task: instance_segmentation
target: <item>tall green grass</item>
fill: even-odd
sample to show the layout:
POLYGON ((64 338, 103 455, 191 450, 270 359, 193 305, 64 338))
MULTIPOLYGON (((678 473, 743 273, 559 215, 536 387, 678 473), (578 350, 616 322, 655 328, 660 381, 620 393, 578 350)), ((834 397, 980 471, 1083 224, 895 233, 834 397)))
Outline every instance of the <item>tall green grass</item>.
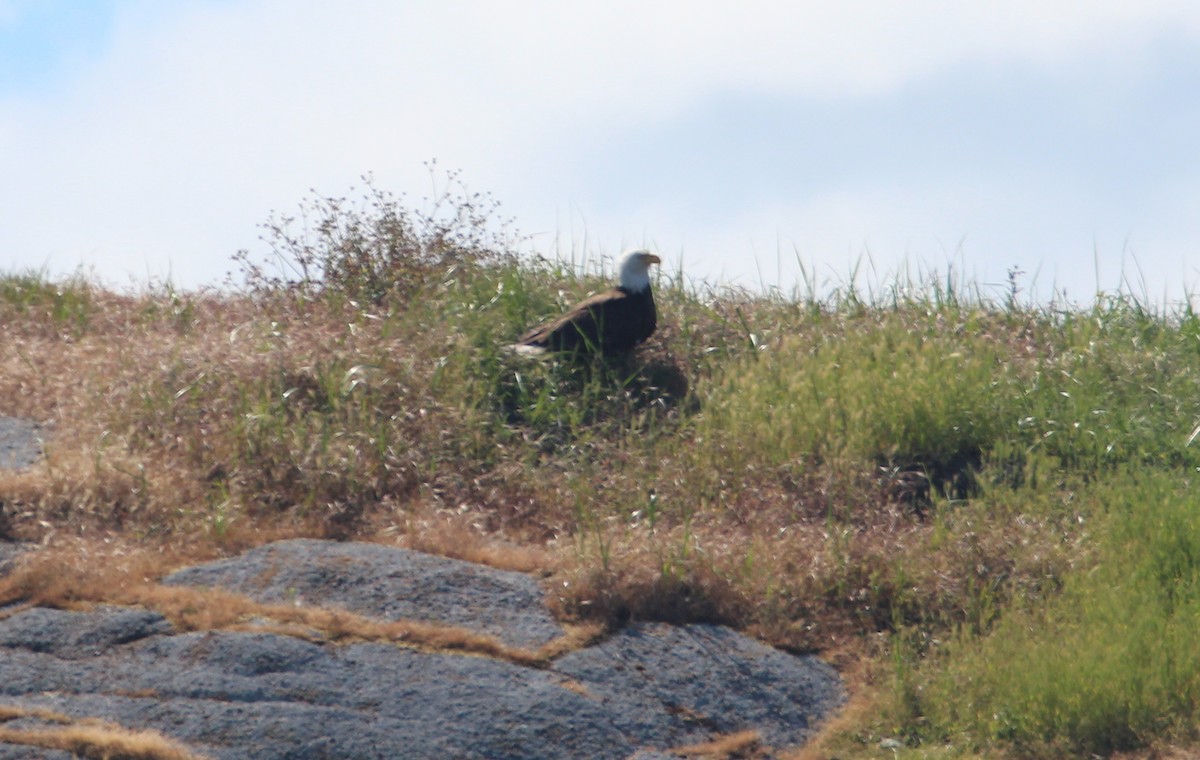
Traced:
POLYGON ((1200 352, 1195 315, 1152 315, 1125 299, 1114 299, 1083 312, 1050 310, 996 311, 983 306, 928 309, 923 302, 900 303, 848 315, 819 315, 795 322, 793 330, 729 369, 708 397, 701 429, 733 470, 749 466, 800 469, 830 465, 920 468, 945 481, 964 469, 993 465, 988 475, 1011 484, 1025 476, 1033 460, 1052 461, 1060 471, 1093 476, 1125 464, 1182 467, 1200 465, 1200 446, 1188 446, 1189 434, 1200 421, 1200 352))
POLYGON ((930 737, 974 749, 1009 747, 1021 756, 1072 757, 1134 749, 1165 740, 1192 741, 1200 713, 1200 650, 1195 639, 1200 617, 1200 517, 1187 474, 1128 471, 1088 493, 1096 543, 1094 556, 1066 579, 1065 591, 1043 607, 1011 612, 986 636, 963 635, 942 654, 920 700, 930 737))
MULTIPOLYGON (((1193 634, 1200 617, 1200 522, 1191 488, 1200 464, 1200 324, 1191 309, 1154 311, 1127 295, 1107 296, 1084 308, 996 305, 936 297, 905 287, 889 303, 807 309, 775 339, 728 365, 709 389, 697 421, 697 460, 719 468, 726 477, 787 477, 822 472, 844 481, 871 469, 920 469, 952 497, 970 496, 972 503, 933 499, 937 526, 977 532, 979 542, 1003 546, 1006 519, 1020 522, 1007 553, 1010 560, 1035 566, 1054 545, 1029 544, 1028 524, 1052 525, 1071 558, 1048 578, 1011 583, 1012 564, 964 576, 962 608, 936 610, 921 593, 907 597, 921 612, 897 622, 893 642, 893 729, 932 751, 944 746, 953 754, 998 750, 1018 756, 1073 757, 1143 748, 1163 741, 1195 741, 1200 697, 1200 651, 1193 634), (955 490, 954 470, 970 471, 971 489, 955 490), (958 630, 950 645, 936 644, 941 624, 958 630)), ((900 555, 876 582, 903 586, 928 579, 916 557, 900 555)), ((937 528, 928 547, 937 556, 956 538, 937 528)), ((903 595, 892 598, 893 611, 905 607, 903 595)))
POLYGON ((47 275, 45 271, 27 270, 19 273, 11 273, 0 276, 0 316, 8 320, 17 320, 42 325, 44 329, 60 331, 70 335, 77 335, 86 330, 97 307, 94 299, 95 289, 81 273, 56 281, 47 275))
POLYGON ((936 471, 978 463, 981 453, 1016 427, 1011 408, 1011 378, 1001 348, 980 335, 942 330, 932 318, 915 323, 904 312, 881 312, 854 319, 819 319, 798 324, 796 333, 782 337, 729 371, 709 399, 702 424, 706 436, 724 446, 732 469, 757 466, 801 468, 826 464, 922 466, 936 471))

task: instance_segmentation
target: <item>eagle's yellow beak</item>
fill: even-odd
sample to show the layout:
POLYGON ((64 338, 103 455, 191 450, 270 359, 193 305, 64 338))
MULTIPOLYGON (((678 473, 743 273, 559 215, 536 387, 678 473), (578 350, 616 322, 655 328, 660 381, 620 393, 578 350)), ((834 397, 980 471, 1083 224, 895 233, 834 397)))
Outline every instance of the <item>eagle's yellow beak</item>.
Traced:
POLYGON ((647 265, 652 264, 661 264, 661 260, 660 257, 654 254, 646 254, 646 259, 647 265))

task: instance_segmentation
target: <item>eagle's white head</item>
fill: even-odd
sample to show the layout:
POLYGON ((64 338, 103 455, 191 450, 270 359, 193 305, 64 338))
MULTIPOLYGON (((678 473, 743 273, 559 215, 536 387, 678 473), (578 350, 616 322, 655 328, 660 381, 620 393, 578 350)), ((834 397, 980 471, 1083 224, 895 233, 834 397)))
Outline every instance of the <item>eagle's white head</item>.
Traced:
POLYGON ((653 264, 661 264, 661 259, 656 255, 644 250, 635 250, 624 253, 617 261, 617 266, 620 286, 628 291, 639 292, 646 290, 650 286, 649 267, 653 264))

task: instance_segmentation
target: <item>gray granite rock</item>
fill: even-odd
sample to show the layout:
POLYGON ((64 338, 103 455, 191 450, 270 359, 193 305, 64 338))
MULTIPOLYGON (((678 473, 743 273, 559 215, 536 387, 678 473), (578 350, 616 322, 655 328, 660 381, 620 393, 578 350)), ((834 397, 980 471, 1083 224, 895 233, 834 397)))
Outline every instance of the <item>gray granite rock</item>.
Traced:
POLYGON ((611 711, 615 724, 622 734, 641 746, 668 747, 707 741, 715 734, 726 734, 756 728, 766 743, 778 746, 799 745, 811 737, 819 720, 844 700, 844 691, 835 670, 815 656, 794 656, 766 646, 723 626, 698 624, 679 626, 656 623, 632 624, 600 644, 564 656, 554 664, 555 671, 574 678, 611 711))
MULTIPOLYGON (((12 567, 13 563, 19 555, 25 551, 26 547, 19 543, 7 541, 0 537, 0 576, 9 572, 12 567)), ((4 517, 0 514, 0 523, 4 517)), ((3 510, 3 505, 0 505, 0 510, 3 510)))
POLYGON ((543 604, 543 592, 535 580, 528 575, 403 549, 365 543, 343 543, 302 539, 277 542, 231 558, 179 571, 163 581, 169 585, 220 587, 243 593, 263 602, 281 602, 336 607, 383 620, 409 619, 464 627, 494 636, 510 645, 535 648, 564 633, 543 604))
MULTIPOLYGON (((44 708, 79 718, 98 718, 132 729, 153 729, 206 756, 219 759, 436 758, 658 758, 673 747, 706 741, 722 734, 754 728, 774 748, 801 744, 845 697, 835 671, 815 657, 792 657, 719 626, 635 623, 594 646, 565 655, 547 667, 535 668, 480 656, 423 652, 383 643, 323 644, 273 633, 220 631, 180 633, 153 611, 108 607, 85 612, 32 608, 0 618, 0 705, 44 708)), ((169 582, 227 587, 265 600, 341 606, 375 618, 421 617, 490 632, 509 642, 538 644, 558 634, 533 578, 379 545, 286 541, 174 574, 169 582)), ((0 744, 0 760, 67 756, 30 747, 0 744)))
MULTIPOLYGON (((550 671, 531 669, 482 657, 429 654, 382 644, 323 646, 275 634, 193 633, 140 640, 82 661, 29 650, 0 652, 0 698, 6 703, 40 707, 78 717, 99 718, 134 729, 155 729, 215 758, 412 758, 627 757, 634 749, 614 727, 602 707, 565 687, 563 678, 550 671)), ((62 613, 82 619, 76 628, 89 628, 91 613, 62 613)), ((23 630, 33 630, 19 620, 33 610, 11 618, 23 630)))
POLYGON ((35 421, 23 418, 0 415, 0 469, 21 469, 32 465, 41 457, 43 426, 35 421))

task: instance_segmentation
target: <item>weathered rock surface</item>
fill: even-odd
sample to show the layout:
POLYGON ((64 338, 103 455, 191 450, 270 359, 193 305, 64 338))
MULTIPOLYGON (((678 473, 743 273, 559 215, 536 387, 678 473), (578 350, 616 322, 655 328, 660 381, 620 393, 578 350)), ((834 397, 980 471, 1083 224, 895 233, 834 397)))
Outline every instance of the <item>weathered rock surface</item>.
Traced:
POLYGON ((598 645, 568 654, 555 661, 554 671, 574 678, 611 711, 613 724, 636 745, 663 748, 706 741, 715 736, 756 728, 766 743, 780 747, 800 743, 810 735, 815 725, 840 698, 840 687, 832 669, 812 657, 798 657, 775 650, 720 625, 695 625, 637 624, 628 627, 598 645))
POLYGON ((20 554, 24 551, 24 547, 20 544, 6 541, 0 536, 0 576, 10 571, 12 564, 20 554))
POLYGON ((41 456, 42 450, 41 441, 43 426, 35 421, 22 418, 0 416, 0 469, 21 469, 35 463, 41 456))
POLYGON ((532 577, 466 562, 372 544, 342 544, 310 540, 292 540, 261 547, 231 559, 183 570, 164 579, 167 584, 220 587, 237 591, 262 602, 282 602, 318 606, 333 606, 384 620, 406 619, 455 625, 494 636, 508 644, 536 648, 564 633, 543 604, 543 591, 532 577))
MULTIPOLYGON (((592 646, 563 655, 544 668, 476 655, 427 652, 386 643, 331 644, 263 631, 178 632, 159 612, 137 608, 108 607, 82 612, 33 607, 0 609, 0 708, 39 708, 79 719, 94 718, 134 730, 151 729, 208 757, 221 759, 432 758, 580 758, 655 760, 670 756, 669 749, 755 728, 766 744, 778 748, 803 743, 845 696, 835 671, 816 657, 787 655, 719 626, 636 623, 592 646)), ((273 543, 233 558, 181 570, 163 581, 168 584, 226 588, 265 602, 340 608, 377 620, 419 620, 451 625, 490 635, 510 645, 533 650, 564 633, 547 611, 537 581, 526 575, 374 544, 296 540, 273 543)), ((70 753, 0 741, 0 760, 71 757, 70 753)), ((34 714, 0 721, 7 729, 54 730, 56 724, 34 714)), ((0 576, 14 552, 0 541, 0 576)))
POLYGON ((30 610, 5 621, 24 631, 40 630, 56 642, 87 640, 89 645, 74 650, 57 645, 40 652, 10 644, 13 637, 4 631, 6 651, 0 662, 4 677, 0 690, 4 700, 76 716, 96 717, 131 728, 151 728, 183 742, 203 754, 218 758, 372 758, 627 757, 634 749, 610 723, 602 707, 563 687, 557 674, 479 657, 422 653, 385 644, 324 646, 281 635, 216 632, 129 638, 152 629, 144 620, 127 619, 123 629, 112 612, 44 614, 45 610, 30 610))

